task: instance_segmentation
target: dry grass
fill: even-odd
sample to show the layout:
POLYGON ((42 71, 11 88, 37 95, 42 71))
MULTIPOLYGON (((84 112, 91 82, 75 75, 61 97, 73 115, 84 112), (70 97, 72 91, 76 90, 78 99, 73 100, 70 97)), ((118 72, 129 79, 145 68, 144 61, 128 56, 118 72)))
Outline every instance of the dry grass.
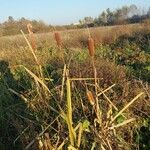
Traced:
MULTIPOLYGON (((101 149, 105 150, 122 149, 128 149, 131 147, 137 148, 137 145, 132 146, 133 136, 130 132, 133 125, 135 129, 138 125, 135 119, 140 119, 138 115, 134 113, 134 105, 141 106, 141 101, 143 100, 147 102, 148 91, 146 86, 135 80, 130 81, 126 72, 126 67, 116 65, 112 62, 94 57, 95 53, 94 41, 98 44, 109 43, 114 41, 119 36, 123 34, 131 34, 135 30, 142 30, 144 29, 143 25, 127 25, 125 26, 103 27, 89 29, 90 33, 94 40, 90 38, 89 43, 89 53, 90 57, 86 57, 83 62, 78 61, 72 56, 75 56, 77 50, 72 48, 87 46, 88 36, 87 29, 64 31, 61 33, 63 41, 63 48, 61 42, 60 35, 55 33, 55 40, 52 33, 41 35, 43 34, 36 35, 37 45, 37 51, 34 51, 34 47, 31 39, 31 45, 25 34, 22 31, 23 39, 20 35, 13 37, 3 37, 0 45, 2 49, 0 59, 8 61, 12 67, 18 68, 18 64, 28 73, 32 82, 32 89, 26 93, 21 94, 10 88, 9 91, 22 99, 27 106, 29 113, 36 116, 34 125, 25 120, 24 122, 29 126, 25 127, 23 123, 19 130, 19 135, 15 141, 24 136, 22 139, 22 143, 25 149, 37 149, 41 150, 56 149, 60 150, 65 149, 75 150, 82 149, 101 149), (53 77, 44 75, 44 69, 50 64, 55 67, 53 71, 62 70, 56 74, 59 78, 59 81, 52 83, 53 77), (62 50, 64 63, 61 57, 58 52, 62 50), (40 123, 37 125, 40 131, 35 131, 36 122, 40 123), (122 122, 118 122, 119 117, 123 118, 122 122), (30 136, 32 130, 36 136, 30 136), (128 141, 123 134, 127 134, 128 141), (24 37, 26 43, 22 42, 24 37), (64 50, 64 47, 71 48, 64 50), (37 148, 32 148, 34 144, 37 148), (80 31, 79 35, 75 34, 80 31), (129 128, 128 131, 124 129, 129 128)), ((24 119, 24 115, 20 117, 24 119)), ((139 109, 142 111, 145 109, 139 109)))
MULTIPOLYGON (((9 61, 10 64, 16 65, 18 61, 19 64, 23 62, 30 62, 28 63, 34 65, 34 62, 32 62, 32 58, 29 51, 27 46, 26 43, 21 35, 17 35, 15 36, 10 36, 0 37, 0 49, 1 47, 0 55, 0 59, 9 61)), ((136 31, 138 31, 149 30, 147 25, 141 24, 136 24, 134 25, 124 25, 116 26, 104 27, 92 28, 88 29, 90 30, 91 37, 93 37, 95 44, 96 45, 109 43, 113 42, 116 38, 124 34, 131 34, 136 31)), ((47 60, 50 59, 50 55, 49 51, 50 51, 52 52, 50 53, 55 55, 52 48, 56 47, 55 41, 53 33, 48 33, 44 34, 35 34, 34 36, 35 40, 34 43, 32 42, 34 48, 35 43, 36 41, 37 53, 38 57, 41 64, 46 63, 47 60)), ((89 33, 87 33, 87 29, 78 29, 74 30, 69 30, 60 32, 62 37, 61 38, 63 41, 63 46, 70 49, 77 49, 85 47, 87 47, 87 38, 89 37, 89 33), (75 34, 78 33, 80 34, 75 34)), ((30 39, 30 36, 27 38, 30 39)))

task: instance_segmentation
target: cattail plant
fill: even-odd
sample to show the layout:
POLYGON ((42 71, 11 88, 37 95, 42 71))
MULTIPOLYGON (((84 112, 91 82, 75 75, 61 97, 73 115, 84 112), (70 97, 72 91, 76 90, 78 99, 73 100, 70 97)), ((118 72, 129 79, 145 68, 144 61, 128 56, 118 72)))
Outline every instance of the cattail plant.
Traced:
POLYGON ((89 37, 88 40, 88 46, 89 54, 92 58, 93 57, 95 53, 95 49, 94 42, 93 38, 89 37))
POLYGON ((62 44, 62 41, 60 33, 56 31, 54 34, 55 39, 58 47, 61 48, 62 44))
MULTIPOLYGON (((95 83, 95 101, 92 101, 91 105, 94 105, 95 103, 95 108, 97 117, 100 124, 101 124, 101 115, 102 113, 99 106, 98 97, 98 91, 97 87, 98 87, 97 75, 97 71, 95 65, 94 59, 95 51, 95 47, 93 37, 92 39, 89 31, 89 28, 88 30, 89 36, 88 41, 88 45, 89 55, 90 55, 93 68, 95 83)), ((90 93, 89 91, 87 96, 90 97, 87 99, 91 100, 94 100, 94 98, 92 98, 93 96, 91 92, 90 93)))
POLYGON ((36 44, 34 35, 32 29, 32 25, 30 23, 27 25, 28 33, 29 31, 29 36, 31 43, 32 49, 35 50, 36 48, 36 44))
POLYGON ((95 50, 94 40, 93 39, 90 35, 90 34, 89 32, 88 44, 89 56, 90 54, 92 64, 93 66, 94 75, 95 81, 95 90, 97 96, 97 73, 94 60, 95 50))

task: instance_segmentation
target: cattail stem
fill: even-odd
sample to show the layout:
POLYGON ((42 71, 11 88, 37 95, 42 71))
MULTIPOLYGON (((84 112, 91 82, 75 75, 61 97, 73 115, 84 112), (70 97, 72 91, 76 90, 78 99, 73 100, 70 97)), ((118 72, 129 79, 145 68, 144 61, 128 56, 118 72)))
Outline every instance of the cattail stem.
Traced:
POLYGON ((90 30, 89 29, 87 25, 87 29, 89 38, 91 38, 90 30))
POLYGON ((98 91, 97 86, 98 88, 97 79, 97 71, 95 66, 94 57, 92 57, 92 62, 94 75, 95 81, 95 89, 96 99, 95 97, 96 101, 96 106, 95 104, 96 108, 95 107, 96 114, 100 125, 101 127, 102 121, 102 117, 101 119, 102 113, 101 109, 100 111, 98 96, 98 91))

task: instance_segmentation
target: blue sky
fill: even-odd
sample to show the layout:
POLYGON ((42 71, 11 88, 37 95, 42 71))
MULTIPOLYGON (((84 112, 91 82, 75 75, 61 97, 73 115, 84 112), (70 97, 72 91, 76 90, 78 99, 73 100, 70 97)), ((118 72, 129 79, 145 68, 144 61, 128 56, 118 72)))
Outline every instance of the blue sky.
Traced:
POLYGON ((147 9, 150 5, 150 0, 0 0, 0 22, 6 21, 5 20, 9 17, 7 16, 12 16, 16 19, 23 17, 30 19, 33 19, 42 20, 47 23, 52 24, 68 24, 76 22, 86 16, 90 16, 95 17, 99 15, 102 11, 108 8, 113 9, 126 5, 135 4, 142 9, 147 9))

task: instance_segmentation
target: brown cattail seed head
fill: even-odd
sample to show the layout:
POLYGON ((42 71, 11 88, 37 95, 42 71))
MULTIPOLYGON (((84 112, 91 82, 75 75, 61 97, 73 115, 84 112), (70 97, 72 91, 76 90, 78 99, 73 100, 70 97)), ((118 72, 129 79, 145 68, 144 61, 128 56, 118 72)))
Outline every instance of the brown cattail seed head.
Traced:
POLYGON ((95 53, 94 41, 90 36, 88 39, 88 46, 89 54, 92 58, 93 57, 95 53))
POLYGON ((88 90, 86 94, 87 94, 87 97, 91 105, 94 105, 95 103, 94 97, 91 91, 88 90))
POLYGON ((29 33, 30 34, 34 33, 32 31, 32 26, 29 22, 29 24, 27 24, 27 28, 29 33))
POLYGON ((62 43, 61 37, 59 32, 55 32, 54 34, 56 42, 58 47, 61 47, 62 43))
POLYGON ((27 25, 28 33, 29 31, 29 36, 31 43, 32 49, 34 49, 35 51, 36 47, 36 44, 34 35, 32 29, 32 25, 30 23, 27 25))

